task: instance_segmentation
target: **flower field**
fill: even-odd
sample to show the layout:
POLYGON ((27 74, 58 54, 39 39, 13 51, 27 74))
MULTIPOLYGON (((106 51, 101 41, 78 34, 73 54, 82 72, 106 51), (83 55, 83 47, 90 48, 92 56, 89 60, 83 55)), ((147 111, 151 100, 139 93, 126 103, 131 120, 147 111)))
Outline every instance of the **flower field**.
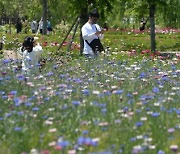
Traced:
POLYGON ((71 154, 76 153, 138 153, 142 152, 147 153, 169 153, 179 151, 180 142, 179 138, 180 130, 180 77, 179 63, 177 59, 163 61, 163 60, 148 58, 143 58, 138 61, 130 60, 117 60, 107 57, 99 57, 96 59, 89 59, 81 58, 62 65, 53 62, 49 62, 48 67, 39 74, 28 76, 22 75, 16 68, 18 61, 6 60, 1 60, 0 77, 0 134, 1 138, 0 143, 0 148, 3 153, 67 153, 71 154))
MULTIPOLYGON (((169 58, 164 58, 157 55, 152 55, 145 44, 148 40, 142 39, 144 46, 137 46, 142 38, 147 36, 144 34, 131 33, 127 32, 120 40, 113 31, 111 37, 109 31, 104 44, 109 45, 110 49, 109 53, 100 56, 93 59, 87 59, 83 57, 77 57, 78 43, 74 43, 72 50, 70 55, 54 58, 49 57, 56 49, 59 44, 54 36, 41 37, 40 40, 46 52, 47 62, 44 68, 37 74, 33 74, 29 76, 22 74, 18 67, 21 62, 17 59, 0 59, 0 153, 5 154, 57 154, 61 153, 68 154, 115 154, 117 153, 130 154, 144 153, 149 154, 168 154, 180 152, 180 70, 179 55, 169 58), (131 37, 137 37, 137 42, 134 43, 131 37)), ((179 48, 178 43, 179 33, 175 34, 166 34, 162 33, 158 38, 169 38, 160 41, 169 41, 173 44, 177 44, 177 51, 179 48)), ((22 39, 17 36, 10 41, 11 37, 7 35, 5 48, 11 48, 18 47, 22 39)), ((64 43, 63 50, 67 47, 68 43, 64 43)), ((173 46, 167 44, 169 50, 173 46)))

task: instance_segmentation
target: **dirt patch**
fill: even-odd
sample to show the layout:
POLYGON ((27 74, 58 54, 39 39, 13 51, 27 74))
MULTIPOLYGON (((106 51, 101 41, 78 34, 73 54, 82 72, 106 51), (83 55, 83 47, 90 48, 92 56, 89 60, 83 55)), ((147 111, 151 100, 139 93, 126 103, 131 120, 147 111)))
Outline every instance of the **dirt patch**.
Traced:
POLYGON ((3 54, 4 59, 21 59, 20 55, 16 52, 18 51, 10 50, 5 50, 4 49, 3 54))

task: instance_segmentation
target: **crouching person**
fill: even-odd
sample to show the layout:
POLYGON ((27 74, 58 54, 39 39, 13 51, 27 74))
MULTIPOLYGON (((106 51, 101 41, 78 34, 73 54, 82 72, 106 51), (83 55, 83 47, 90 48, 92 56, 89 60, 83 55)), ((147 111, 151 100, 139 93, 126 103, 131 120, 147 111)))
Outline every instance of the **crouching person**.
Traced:
POLYGON ((22 72, 25 74, 29 74, 39 72, 39 65, 40 67, 39 61, 40 55, 41 55, 43 51, 42 46, 34 40, 34 37, 27 36, 27 38, 26 36, 23 43, 21 48, 20 46, 18 53, 20 54, 20 55, 22 59, 22 72))

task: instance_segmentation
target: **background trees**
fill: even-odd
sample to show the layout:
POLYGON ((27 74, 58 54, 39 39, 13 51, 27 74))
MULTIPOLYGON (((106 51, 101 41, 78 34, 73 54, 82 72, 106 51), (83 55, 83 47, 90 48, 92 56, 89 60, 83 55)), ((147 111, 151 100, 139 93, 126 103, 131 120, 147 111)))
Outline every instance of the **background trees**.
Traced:
MULTIPOLYGON (((139 0, 135 1, 131 0, 88 0, 84 1, 74 0, 47 0, 47 17, 51 19, 51 21, 54 25, 62 21, 66 22, 70 22, 77 16, 81 14, 82 16, 87 18, 87 13, 92 7, 96 7, 99 11, 101 15, 101 22, 107 21, 112 24, 109 26, 114 26, 124 28, 126 23, 126 27, 132 27, 131 23, 129 20, 130 18, 134 18, 134 24, 136 28, 137 28, 142 17, 149 17, 149 8, 148 4, 151 2, 156 4, 156 14, 155 19, 157 24, 164 27, 172 27, 176 28, 180 27, 180 0, 139 0), (126 22, 124 21, 126 17, 126 22)), ((3 22, 8 22, 9 18, 17 18, 17 16, 22 17, 27 16, 30 21, 35 18, 39 20, 43 14, 43 4, 44 0, 31 0, 27 1, 15 0, 0 0, 0 22, 2 25, 2 20, 8 20, 3 22)))
MULTIPOLYGON (((64 24, 69 23, 71 24, 77 16, 81 16, 80 29, 87 20, 88 18, 88 13, 93 7, 97 8, 101 16, 100 21, 102 25, 104 22, 109 23, 109 27, 130 28, 139 28, 142 18, 148 19, 147 26, 151 31, 151 50, 155 51, 156 46, 155 41, 155 26, 164 27, 180 28, 180 1, 178 0, 124 0, 86 0, 82 1, 76 0, 31 0, 27 1, 15 0, 0 0, 0 24, 9 23, 11 33, 11 23, 15 23, 18 17, 22 18, 27 17, 29 21, 34 19, 39 20, 43 17, 44 25, 44 34, 46 34, 46 20, 48 17, 53 25, 59 24, 62 20, 64 24)), ((81 45, 83 41, 81 37, 80 38, 81 45)))

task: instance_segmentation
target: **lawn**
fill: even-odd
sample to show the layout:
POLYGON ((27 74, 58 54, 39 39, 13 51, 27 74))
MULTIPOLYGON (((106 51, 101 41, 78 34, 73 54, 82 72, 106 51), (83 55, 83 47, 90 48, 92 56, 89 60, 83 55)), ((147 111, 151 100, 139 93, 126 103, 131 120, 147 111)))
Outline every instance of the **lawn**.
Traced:
MULTIPOLYGON (((148 29, 144 32, 140 32, 137 30, 133 30, 129 29, 125 30, 115 29, 109 29, 109 31, 105 32, 105 36, 102 42, 104 46, 105 47, 109 47, 111 51, 111 52, 116 51, 127 51, 134 50, 138 53, 141 53, 141 51, 150 49, 150 37, 148 29)), ((162 30, 157 30, 156 35, 156 41, 157 51, 180 51, 180 30, 172 29, 160 29, 162 30)), ((52 52, 50 53, 56 54, 59 44, 61 44, 67 33, 68 29, 67 27, 60 27, 61 29, 58 27, 53 34, 51 34, 46 37, 39 35, 41 34, 36 35, 39 37, 39 41, 47 52, 52 52)), ((1 32, 2 35, 5 35, 6 39, 5 49, 14 49, 16 50, 21 44, 25 36, 29 35, 33 35, 29 32, 28 34, 21 33, 23 34, 15 34, 15 32, 12 34, 5 34, 1 32)), ((77 55, 75 54, 79 54, 78 49, 79 51, 79 31, 77 31, 75 37, 72 47, 71 53, 77 55)), ((73 31, 72 31, 63 45, 63 49, 62 47, 61 50, 63 53, 67 51, 68 47, 68 45, 73 34, 73 31)))

